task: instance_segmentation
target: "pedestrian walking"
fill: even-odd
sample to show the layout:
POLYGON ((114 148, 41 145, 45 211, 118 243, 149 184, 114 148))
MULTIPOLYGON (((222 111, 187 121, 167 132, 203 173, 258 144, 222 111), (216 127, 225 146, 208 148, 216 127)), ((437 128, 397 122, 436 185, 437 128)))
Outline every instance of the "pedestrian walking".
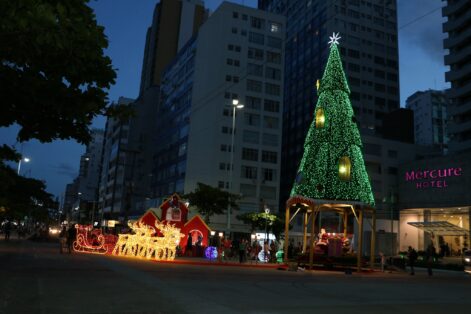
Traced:
POLYGON ((245 262, 246 246, 246 240, 244 239, 242 239, 239 244, 239 262, 241 263, 245 262))
POLYGON ((386 257, 383 252, 381 252, 379 253, 380 257, 381 271, 382 272, 384 272, 385 271, 386 257))
POLYGON ((410 270, 410 275, 414 275, 415 274, 414 267, 415 262, 417 259, 418 255, 416 251, 410 245, 408 248, 408 255, 410 270))
POLYGON ((64 249, 67 245, 67 230, 65 224, 62 228, 60 233, 59 234, 59 240, 60 250, 60 254, 62 254, 64 249))
POLYGON ((427 264, 428 275, 431 276, 433 275, 432 267, 434 258, 436 255, 436 250, 433 244, 434 243, 430 243, 428 247, 426 252, 427 264))
POLYGON ((190 233, 188 233, 187 243, 186 246, 185 255, 190 256, 190 257, 194 255, 192 253, 193 247, 193 243, 192 234, 190 233))
POLYGON ((69 255, 71 253, 73 249, 73 245, 74 241, 76 241, 77 232, 75 227, 72 223, 71 227, 70 225, 67 232, 67 243, 68 251, 69 255))
POLYGON ((9 221, 8 220, 5 224, 4 228, 5 236, 5 240, 8 241, 10 240, 11 226, 11 222, 9 221))

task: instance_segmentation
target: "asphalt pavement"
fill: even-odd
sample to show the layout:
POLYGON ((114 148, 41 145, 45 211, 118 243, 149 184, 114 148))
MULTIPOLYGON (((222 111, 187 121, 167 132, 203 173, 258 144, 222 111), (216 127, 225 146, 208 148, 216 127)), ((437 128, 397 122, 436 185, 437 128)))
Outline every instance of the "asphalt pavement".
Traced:
POLYGON ((383 273, 379 272, 347 275, 343 273, 316 271, 302 271, 294 272, 278 270, 273 268, 221 267, 213 265, 169 264, 111 256, 87 254, 60 254, 58 244, 14 240, 7 242, 0 240, 0 313, 171 313, 371 313, 469 313, 471 309, 471 276, 461 272, 435 271, 434 276, 429 277, 425 270, 416 270, 416 276, 411 276, 406 273, 383 273))

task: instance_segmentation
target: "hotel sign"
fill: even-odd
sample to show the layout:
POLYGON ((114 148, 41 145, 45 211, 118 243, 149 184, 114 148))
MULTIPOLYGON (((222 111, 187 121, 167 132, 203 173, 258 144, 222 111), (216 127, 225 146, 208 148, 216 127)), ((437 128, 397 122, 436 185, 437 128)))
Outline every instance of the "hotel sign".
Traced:
POLYGON ((415 184, 416 189, 441 188, 447 188, 448 184, 447 180, 452 177, 457 177, 462 176, 463 172, 461 166, 456 168, 444 168, 436 169, 420 170, 416 170, 406 171, 405 176, 405 181, 415 184))

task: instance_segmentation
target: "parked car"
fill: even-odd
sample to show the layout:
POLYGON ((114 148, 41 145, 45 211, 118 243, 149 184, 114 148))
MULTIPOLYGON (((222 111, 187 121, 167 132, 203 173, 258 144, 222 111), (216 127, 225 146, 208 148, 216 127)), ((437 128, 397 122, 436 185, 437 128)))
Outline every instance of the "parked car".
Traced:
POLYGON ((471 250, 467 250, 463 252, 463 260, 464 270, 471 273, 471 250))

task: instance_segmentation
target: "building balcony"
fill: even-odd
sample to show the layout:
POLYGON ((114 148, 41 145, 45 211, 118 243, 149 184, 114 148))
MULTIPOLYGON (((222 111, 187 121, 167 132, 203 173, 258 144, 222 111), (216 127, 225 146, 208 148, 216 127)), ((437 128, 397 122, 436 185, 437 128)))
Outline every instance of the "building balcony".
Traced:
POLYGON ((457 1, 457 2, 453 4, 449 4, 442 9, 442 15, 444 16, 448 16, 456 13, 464 8, 468 2, 468 0, 460 0, 462 1, 457 1))
POLYGON ((470 110, 470 106, 466 104, 455 104, 453 105, 449 105, 447 108, 447 115, 450 116, 460 115, 465 113, 469 111, 470 110))
POLYGON ((471 63, 468 64, 458 70, 452 70, 445 73, 445 80, 448 82, 455 81, 460 79, 467 75, 471 74, 471 63))
POLYGON ((464 48, 457 52, 448 54, 444 57, 445 65, 450 65, 463 61, 471 56, 471 45, 468 45, 468 46, 464 48))
POLYGON ((454 34, 443 40, 445 50, 446 49, 450 49, 450 48, 462 43, 463 42, 468 40, 471 36, 471 27, 469 27, 463 32, 459 34, 454 34))
POLYGON ((451 88, 447 94, 449 98, 460 98, 462 97, 471 95, 471 82, 468 82, 466 85, 458 87, 459 88, 451 88))
POLYGON ((449 123, 448 126, 448 131, 450 134, 461 133, 466 131, 471 130, 471 120, 470 120, 463 123, 449 123))
POLYGON ((450 141, 448 145, 449 151, 471 151, 471 140, 466 140, 462 141, 450 141))
POLYGON ((462 28, 465 24, 471 20, 471 10, 468 10, 466 13, 459 17, 450 19, 446 22, 443 25, 443 32, 449 32, 458 29, 462 28))

